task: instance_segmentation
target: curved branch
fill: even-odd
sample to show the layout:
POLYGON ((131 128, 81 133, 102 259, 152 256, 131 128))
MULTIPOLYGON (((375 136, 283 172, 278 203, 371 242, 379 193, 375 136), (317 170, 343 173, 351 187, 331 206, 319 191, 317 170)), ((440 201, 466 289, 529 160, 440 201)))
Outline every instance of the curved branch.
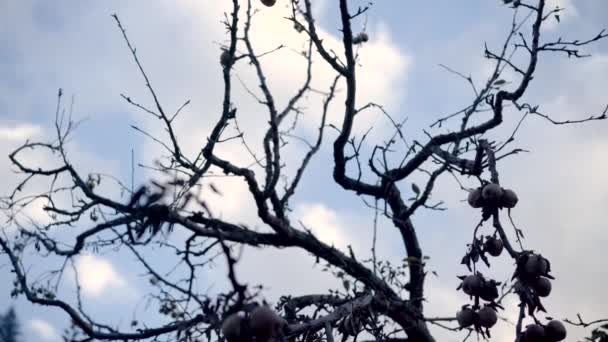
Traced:
POLYGON ((16 275, 18 281, 27 299, 32 303, 45 306, 58 307, 68 314, 76 326, 83 330, 89 337, 101 340, 139 340, 154 337, 173 332, 186 329, 202 323, 213 324, 218 324, 217 320, 213 320, 202 315, 198 315, 192 319, 179 322, 175 322, 162 327, 145 329, 136 333, 127 333, 121 332, 109 333, 105 333, 95 329, 91 324, 81 317, 77 310, 65 302, 60 300, 41 298, 31 291, 28 285, 26 276, 19 264, 18 260, 4 239, 0 237, 0 246, 4 252, 8 255, 13 269, 16 275))

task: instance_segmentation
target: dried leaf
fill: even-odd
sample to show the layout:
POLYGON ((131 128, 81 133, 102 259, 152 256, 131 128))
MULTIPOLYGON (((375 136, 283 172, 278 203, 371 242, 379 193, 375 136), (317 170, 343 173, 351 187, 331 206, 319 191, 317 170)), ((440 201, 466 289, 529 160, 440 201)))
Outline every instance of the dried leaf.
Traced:
POLYGON ((420 195, 420 188, 414 183, 413 182, 411 186, 414 193, 416 193, 416 195, 420 195))

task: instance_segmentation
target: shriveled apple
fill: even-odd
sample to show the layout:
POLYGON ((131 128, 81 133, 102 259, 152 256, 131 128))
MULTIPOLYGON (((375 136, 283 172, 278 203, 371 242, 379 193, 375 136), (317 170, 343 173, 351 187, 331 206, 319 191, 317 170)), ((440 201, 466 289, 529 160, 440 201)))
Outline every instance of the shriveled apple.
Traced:
POLYGON ((220 56, 220 63, 223 67, 227 67, 230 63, 230 55, 229 51, 225 50, 224 49, 220 56))
POLYGON ((533 255, 529 255, 524 265, 524 270, 527 276, 534 277, 544 275, 549 271, 549 264, 547 260, 540 255, 536 254, 531 254, 533 255))
POLYGON ((491 183, 486 185, 485 185, 482 190, 482 196, 483 200, 487 202, 489 204, 498 205, 503 195, 503 191, 499 184, 491 183))
POLYGON ((481 192, 481 188, 477 188, 470 192, 469 193, 467 200, 470 206, 474 208, 479 208, 483 206, 483 201, 481 192))
POLYGON ((522 339, 525 342, 533 342, 542 341, 545 337, 546 331, 545 333, 545 328, 541 325, 535 324, 534 324, 527 326, 527 327, 523 334, 522 339))
POLYGON ((490 328, 494 326, 497 322, 498 318, 496 311, 492 308, 487 306, 478 311, 478 320, 479 324, 483 327, 490 328))
POLYGON ((250 326, 257 342, 268 342, 275 338, 279 337, 283 335, 283 330, 287 324, 287 322, 268 306, 259 306, 251 312, 250 321, 250 326))
POLYGON ((516 194, 513 190, 509 189, 503 189, 503 194, 501 200, 501 206, 507 208, 514 208, 518 202, 518 198, 516 194))
POLYGON ((459 325, 461 328, 465 328, 470 326, 474 323, 475 319, 475 311, 470 308, 466 307, 465 307, 457 313, 456 317, 459 325))
POLYGON ((361 32, 353 38, 353 44, 361 44, 368 41, 369 39, 369 37, 367 33, 363 32, 361 32))
POLYGON ((546 325, 545 330, 547 338, 552 342, 556 342, 564 340, 566 338, 567 334, 566 328, 562 322, 556 320, 552 320, 546 325))
POLYGON ((475 275, 469 275, 463 280, 462 285, 463 292, 464 292, 469 295, 473 296, 474 295, 478 295, 480 291, 483 284, 482 280, 479 276, 475 275))
POLYGON ((546 297, 550 294, 552 289, 552 285, 549 279, 542 277, 538 279, 537 279, 534 285, 534 288, 537 294, 541 297, 546 297))
POLYGON ((242 328, 243 318, 236 313, 230 315, 224 319, 221 328, 223 334, 228 342, 243 342, 247 339, 243 334, 242 328))
POLYGON ((484 248, 488 253, 489 254, 495 257, 499 256, 502 252, 504 246, 502 240, 498 238, 492 237, 488 238, 487 238, 484 244, 484 248))

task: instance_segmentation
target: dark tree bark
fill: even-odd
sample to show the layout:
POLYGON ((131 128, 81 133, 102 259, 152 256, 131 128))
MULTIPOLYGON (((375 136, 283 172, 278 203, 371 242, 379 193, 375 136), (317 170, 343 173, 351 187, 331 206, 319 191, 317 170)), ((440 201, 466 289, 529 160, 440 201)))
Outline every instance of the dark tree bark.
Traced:
MULTIPOLYGON (((221 112, 196 155, 185 154, 174 122, 189 101, 171 113, 161 102, 137 52, 117 14, 112 16, 152 99, 150 106, 122 93, 126 103, 159 120, 166 135, 156 137, 133 125, 135 130, 153 139, 166 151, 163 161, 151 168, 170 180, 162 184, 152 183, 137 189, 105 174, 82 175, 71 162, 65 148, 76 122, 65 116, 60 89, 56 113, 56 140, 49 142, 26 142, 8 156, 13 166, 24 178, 0 203, 17 235, 0 235, 0 250, 15 274, 13 296, 21 296, 36 305, 54 307, 73 323, 65 340, 153 340, 175 338, 181 341, 224 340, 222 325, 228 317, 245 316, 239 324, 246 340, 256 334, 253 313, 263 296, 239 277, 237 248, 242 246, 304 250, 345 282, 345 290, 301 296, 285 295, 275 307, 286 324, 272 334, 290 341, 307 341, 372 338, 376 341, 433 342, 429 324, 454 332, 462 330, 490 337, 493 312, 502 312, 505 295, 516 295, 522 304, 513 338, 518 342, 524 329, 523 318, 544 310, 535 281, 552 278, 548 261, 522 246, 523 233, 516 226, 516 241, 510 241, 502 222, 517 202, 517 197, 505 201, 507 190, 500 184, 500 161, 523 151, 508 145, 515 139, 517 127, 503 144, 488 139, 486 134, 503 124, 507 105, 525 114, 517 126, 528 116, 539 116, 555 126, 604 120, 608 109, 582 120, 557 121, 538 111, 538 105, 523 100, 544 53, 554 53, 583 58, 580 48, 608 37, 604 30, 590 39, 546 41, 541 36, 541 26, 561 10, 546 8, 544 0, 504 1, 514 13, 512 26, 500 51, 484 50, 485 57, 495 63, 493 72, 484 84, 475 84, 471 78, 449 68, 473 87, 475 97, 466 108, 436 122, 428 128, 426 141, 409 141, 400 124, 378 103, 357 104, 359 53, 370 37, 354 28, 358 20, 373 7, 352 8, 352 1, 339 0, 338 13, 342 49, 336 52, 327 46, 314 17, 312 0, 288 0, 292 15, 287 18, 306 39, 306 78, 282 108, 269 85, 262 58, 286 47, 280 42, 275 50, 258 52, 251 38, 255 15, 253 0, 231 0, 232 8, 223 21, 228 34, 217 65, 222 68, 221 112), (80 299, 79 285, 75 303, 57 296, 57 287, 31 280, 24 255, 62 258, 64 266, 52 272, 52 279, 59 278, 78 256, 102 248, 126 248, 150 280, 150 296, 170 323, 155 327, 134 319, 131 330, 124 331, 89 314, 80 299), (321 241, 305 226, 303 230, 288 204, 306 175, 311 161, 321 153, 330 127, 338 133, 331 143, 332 164, 326 169, 342 192, 363 198, 375 215, 384 215, 401 235, 404 262, 402 266, 379 262, 372 247, 371 266, 351 250, 342 251, 321 241), (457 180, 473 178, 480 186, 462 191, 473 207, 471 213, 482 217, 462 262, 470 271, 461 288, 473 298, 465 307, 476 312, 471 323, 461 327, 456 317, 428 317, 425 311, 426 256, 431 254, 418 238, 418 227, 412 218, 419 210, 444 210, 440 203, 429 202, 437 180, 448 173, 457 180), (204 199, 198 198, 197 188, 207 187, 217 194, 224 192, 208 180, 219 173, 244 180, 266 233, 213 214, 204 199), (246 88, 267 111, 265 132, 255 148, 250 145, 237 121, 248 108, 240 106, 233 93, 236 65, 253 68, 261 96, 246 88), (476 272, 476 264, 505 249, 516 266, 510 289, 499 296, 497 282, 476 272), (353 128, 359 113, 371 110, 380 110, 393 126, 395 134, 386 141, 367 141, 367 136, 357 137, 353 128), (293 134, 304 99, 320 93, 321 114, 313 144, 293 134), (212 297, 195 286, 202 271, 217 258, 225 259, 230 290, 212 297), (229 141, 239 141, 256 163, 244 167, 219 155, 217 147, 229 141), (184 270, 180 275, 166 274, 145 255, 153 247, 167 251, 184 270), (295 140, 305 141, 309 147, 290 178, 284 168, 286 143, 295 140), (49 224, 23 223, 21 210, 38 200, 45 200, 44 210, 54 218, 49 224), (58 157, 60 166, 30 165, 21 159, 25 150, 48 150, 58 157), (313 61, 326 64, 334 75, 323 91, 311 87, 313 61), (340 90, 344 90, 344 102, 340 104, 340 125, 329 125, 327 118, 331 105, 336 106, 340 90), (44 193, 23 194, 23 189, 34 179, 46 179, 50 189, 44 193), (98 189, 101 182, 116 182, 128 199, 115 198, 98 189), (177 229, 189 235, 180 245, 169 244, 163 235, 177 229), (507 86, 500 76, 507 68, 520 77, 507 86), (477 233, 484 223, 494 229, 493 241, 477 233), (424 185, 409 184, 416 173, 427 177, 424 185), (55 200, 62 195, 74 200, 67 206, 55 200), (489 243, 500 243, 498 252, 490 252, 489 243), (68 243, 55 232, 70 233, 68 243), (228 136, 227 127, 234 128, 239 134, 228 136), (406 195, 403 184, 411 185, 412 193, 406 195), (482 312, 486 307, 493 311, 484 319, 482 312), (361 147, 364 143, 370 146, 370 154, 361 147)), ((9 332, 17 330, 4 320, 3 342, 12 342, 9 332)), ((274 6, 274 1, 264 1, 265 6, 274 6)))

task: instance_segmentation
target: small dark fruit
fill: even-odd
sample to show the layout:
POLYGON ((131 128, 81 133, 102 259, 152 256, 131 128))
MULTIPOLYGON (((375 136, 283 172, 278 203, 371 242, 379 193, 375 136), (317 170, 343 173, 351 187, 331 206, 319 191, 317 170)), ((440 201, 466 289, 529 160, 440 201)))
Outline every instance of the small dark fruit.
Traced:
POLYGON ((502 252, 503 248, 503 243, 501 239, 493 237, 491 237, 485 240, 484 246, 485 250, 491 255, 495 257, 499 256, 502 252))
POLYGON ((479 295, 483 300, 489 301, 493 301, 499 297, 498 289, 495 283, 487 282, 483 285, 479 295))
POLYGON ((361 44, 367 42, 369 39, 369 37, 367 33, 363 32, 361 32, 353 38, 353 44, 361 44))
POLYGON ((478 320, 479 324, 483 327, 490 328, 494 326, 497 322, 498 319, 496 311, 492 308, 487 306, 478 311, 478 320))
POLYGON ((474 323, 475 317, 475 311, 470 308, 464 308, 458 312, 456 317, 459 325, 461 328, 465 328, 470 326, 474 323))
POLYGON ((535 282, 534 287, 535 290, 537 294, 541 297, 546 297, 550 294, 552 289, 552 285, 549 279, 542 277, 535 282))
POLYGON ((271 7, 275 5, 276 1, 277 0, 261 0, 262 4, 264 4, 266 6, 271 7))
POLYGON ((478 188, 468 193, 469 194, 467 200, 470 206, 474 208, 479 208, 483 206, 483 202, 481 190, 482 189, 478 188))
POLYGON ((241 328, 241 326, 243 319, 242 317, 235 313, 228 316, 224 320, 221 327, 222 332, 228 342, 239 342, 243 339, 241 328))
POLYGON ((230 61, 230 54, 227 50, 223 50, 223 51, 220 56, 220 64, 225 67, 228 66, 228 65, 230 61))
POLYGON ((549 267, 548 261, 540 255, 532 254, 534 255, 529 255, 524 265, 524 270, 527 275, 534 277, 544 275, 548 273, 549 267))
POLYGON ((516 194, 513 190, 509 189, 503 189, 503 194, 501 199, 501 203, 502 207, 509 208, 514 208, 518 202, 518 198, 516 194))
POLYGON ((250 321, 250 326, 253 332, 256 337, 256 341, 267 342, 273 338, 281 336, 284 328, 287 322, 277 314, 274 310, 267 306, 258 306, 251 312, 250 321))
POLYGON ((494 205, 499 204, 500 200, 501 200, 503 195, 503 191, 499 184, 491 183, 483 187, 482 192, 482 198, 487 202, 494 205))
POLYGON ((542 341, 545 337, 545 329, 542 325, 534 324, 533 324, 528 326, 524 332, 523 337, 523 341, 526 342, 538 342, 542 341))
POLYGON ((551 320, 546 326, 545 329, 546 335, 549 340, 553 342, 561 341, 565 339, 567 335, 566 329, 563 323, 559 321, 555 320, 551 320))
POLYGON ((475 275, 469 275, 463 280, 462 285, 463 292, 471 296, 479 294, 483 284, 482 280, 479 276, 475 275))

